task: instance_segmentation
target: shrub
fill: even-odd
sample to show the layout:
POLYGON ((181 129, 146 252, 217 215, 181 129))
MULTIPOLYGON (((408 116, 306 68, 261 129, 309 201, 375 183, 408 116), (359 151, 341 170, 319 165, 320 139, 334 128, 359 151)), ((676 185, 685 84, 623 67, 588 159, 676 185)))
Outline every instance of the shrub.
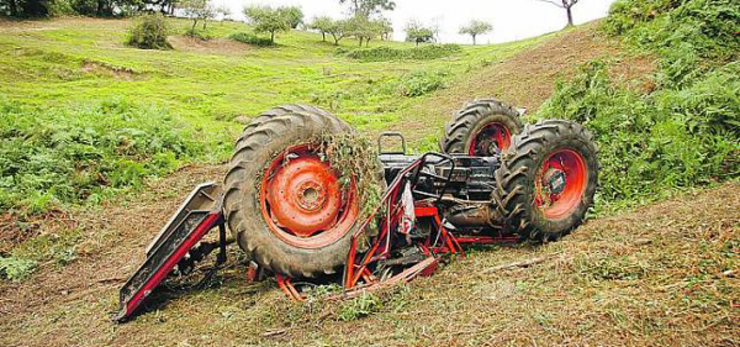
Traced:
POLYGON ((651 0, 647 1, 621 0, 614 4, 604 25, 605 32, 615 35, 622 35, 629 41, 639 47, 665 54, 681 47, 687 47, 701 57, 724 63, 737 60, 740 49, 740 42, 737 38, 736 30, 737 24, 740 20, 740 9, 734 0, 651 0))
MULTIPOLYGON (((366 49, 358 49, 351 51, 346 55, 350 58, 360 60, 367 62, 377 62, 397 60, 426 60, 437 59, 453 55, 462 51, 461 46, 453 44, 447 44, 443 45, 432 45, 414 48, 408 48, 402 49, 387 47, 377 47, 366 49)), ((338 53, 343 54, 343 51, 338 51, 338 53)))
POLYGON ((185 35, 190 37, 199 39, 203 41, 207 41, 212 39, 214 37, 213 36, 208 30, 195 28, 194 27, 190 27, 185 30, 185 35))
POLYGON ((194 140, 194 134, 180 121, 161 109, 132 104, 124 100, 107 101, 93 107, 78 109, 38 109, 0 99, 0 193, 0 212, 10 208, 27 209, 32 213, 42 212, 56 204, 71 204, 89 201, 94 202, 112 192, 123 189, 141 187, 145 179, 173 171, 183 162, 200 155, 203 151, 203 145, 194 140))
POLYGON ((445 88, 446 84, 445 79, 447 74, 443 72, 435 72, 420 71, 402 76, 399 88, 400 94, 404 96, 413 97, 421 96, 436 90, 445 88))
POLYGON ((243 43, 258 46, 266 47, 275 45, 274 42, 267 38, 260 37, 256 35, 248 33, 244 33, 240 32, 241 33, 235 33, 229 36, 230 39, 243 43))
POLYGON ((167 41, 167 36, 169 32, 168 26, 164 16, 157 14, 151 14, 139 17, 136 21, 134 26, 130 29, 129 36, 127 40, 127 44, 134 47, 145 49, 171 49, 172 47, 167 41))
POLYGON ((652 199, 662 192, 726 179, 740 172, 738 157, 740 132, 737 118, 740 113, 740 63, 735 63, 708 75, 701 81, 683 90, 663 89, 649 95, 641 95, 616 86, 609 80, 607 65, 599 60, 586 65, 578 76, 568 83, 559 83, 553 96, 540 110, 537 118, 565 118, 580 122, 593 132, 600 149, 601 174, 599 195, 601 200, 629 203, 652 199))

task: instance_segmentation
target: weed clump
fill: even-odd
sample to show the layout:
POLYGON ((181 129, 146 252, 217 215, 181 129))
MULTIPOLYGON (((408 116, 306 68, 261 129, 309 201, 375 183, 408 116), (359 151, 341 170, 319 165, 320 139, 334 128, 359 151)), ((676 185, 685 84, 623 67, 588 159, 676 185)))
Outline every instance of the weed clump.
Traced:
POLYGON ((397 60, 429 60, 447 57, 461 52, 462 48, 458 45, 452 44, 446 44, 444 45, 431 45, 420 47, 403 49, 388 47, 377 47, 366 49, 359 49, 353 50, 346 54, 348 58, 360 60, 366 62, 379 62, 397 60))
POLYGON ((236 33, 230 35, 229 38, 235 41, 240 42, 246 44, 264 47, 274 46, 276 44, 268 38, 264 38, 253 34, 240 32, 236 33))
POLYGON ((441 72, 418 71, 407 75, 402 76, 401 79, 398 90, 402 96, 413 97, 421 96, 446 87, 446 81, 447 73, 441 72))
POLYGON ((18 282, 28 277, 38 265, 36 261, 23 258, 9 257, 4 257, 0 256, 0 276, 14 282, 18 282))
POLYGON ((369 138, 353 134, 325 134, 320 141, 321 145, 319 152, 325 155, 332 168, 341 174, 340 183, 345 187, 354 184, 359 194, 359 200, 361 204, 361 212, 358 220, 363 221, 373 213, 380 204, 385 185, 383 175, 383 170, 379 161, 379 156, 376 146, 369 138))
POLYGON ((162 15, 156 14, 152 14, 139 17, 132 28, 130 29, 128 38, 126 42, 129 46, 131 46, 143 49, 172 49, 171 44, 167 41, 167 37, 169 30, 166 20, 162 15))

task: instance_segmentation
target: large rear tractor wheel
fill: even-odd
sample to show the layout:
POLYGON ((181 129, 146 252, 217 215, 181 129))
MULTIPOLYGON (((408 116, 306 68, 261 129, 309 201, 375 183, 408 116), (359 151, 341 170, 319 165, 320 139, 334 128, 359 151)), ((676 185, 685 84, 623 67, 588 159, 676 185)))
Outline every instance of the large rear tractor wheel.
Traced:
POLYGON ((579 124, 564 120, 546 120, 534 125, 527 125, 522 133, 514 137, 512 145, 502 157, 501 166, 495 173, 497 187, 491 196, 505 219, 505 224, 510 230, 514 230, 524 239, 540 241, 553 241, 567 234, 581 224, 589 207, 593 204, 598 178, 597 150, 591 134, 579 124))
POLYGON ((299 105, 287 105, 268 111, 246 127, 237 144, 225 182, 224 210, 228 224, 241 248, 248 252, 258 264, 271 271, 293 277, 314 277, 318 275, 335 273, 338 267, 344 264, 350 247, 352 233, 359 225, 360 200, 354 179, 342 180, 341 173, 331 167, 318 139, 327 134, 351 133, 352 129, 348 124, 325 111, 314 107, 299 105))
POLYGON ((517 110, 499 101, 492 99, 468 101, 462 109, 455 112, 452 121, 446 124, 444 136, 440 141, 440 148, 443 153, 456 154, 465 154, 473 156, 494 156, 507 149, 511 144, 512 137, 521 132, 523 126, 517 110))

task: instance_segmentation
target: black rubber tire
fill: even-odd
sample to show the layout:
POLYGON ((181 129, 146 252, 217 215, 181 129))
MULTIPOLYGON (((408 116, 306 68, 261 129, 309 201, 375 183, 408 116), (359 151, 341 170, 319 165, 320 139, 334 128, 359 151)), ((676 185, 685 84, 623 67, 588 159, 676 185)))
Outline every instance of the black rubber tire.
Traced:
POLYGON ((485 126, 494 122, 499 122, 507 127, 512 137, 521 132, 524 127, 519 117, 519 112, 513 107, 494 99, 481 99, 466 102, 461 109, 453 113, 452 120, 445 125, 444 135, 440 140, 440 149, 443 153, 454 154, 468 154, 468 150, 475 135, 485 126))
MULTIPOLYGON (((277 153, 292 145, 299 143, 303 140, 307 141, 325 133, 335 134, 353 132, 352 128, 345 122, 325 111, 311 106, 299 105, 288 105, 273 109, 256 118, 255 123, 246 126, 244 132, 237 142, 237 147, 230 163, 230 168, 225 179, 224 212, 229 227, 241 248, 247 252, 261 266, 270 271, 292 277, 314 277, 321 274, 334 274, 337 268, 345 263, 350 246, 352 232, 348 232, 334 243, 318 248, 303 248, 290 245, 282 241, 270 231, 261 212, 259 184, 266 167, 271 163, 277 153)), ((360 221, 355 221, 355 227, 359 227, 360 221)))
POLYGON ((546 120, 533 125, 527 125, 522 133, 514 137, 512 146, 503 154, 500 167, 495 173, 497 187, 492 194, 492 199, 500 215, 504 216, 504 228, 517 233, 521 238, 536 241, 554 241, 566 235, 581 224, 589 208, 593 205, 594 197, 598 182, 598 169, 597 149, 591 133, 577 123, 565 120, 546 120), (535 179, 538 170, 551 153, 564 148, 574 150, 584 158, 587 178, 586 188, 578 206, 568 215, 557 220, 552 220, 544 217, 540 210, 534 206, 535 192, 535 179))

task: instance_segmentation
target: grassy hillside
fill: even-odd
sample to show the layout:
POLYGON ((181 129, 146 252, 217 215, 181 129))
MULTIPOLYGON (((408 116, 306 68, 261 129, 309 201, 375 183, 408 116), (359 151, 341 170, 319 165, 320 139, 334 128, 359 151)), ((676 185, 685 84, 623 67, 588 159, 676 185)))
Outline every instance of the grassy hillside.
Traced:
MULTIPOLYGON (((356 49, 356 41, 345 39, 340 48, 322 41, 319 34, 296 31, 278 36, 278 47, 262 48, 239 43, 227 38, 234 33, 251 31, 245 24, 232 22, 212 23, 209 31, 215 38, 208 42, 181 36, 189 22, 171 19, 174 35, 169 38, 176 49, 169 51, 141 50, 123 46, 130 20, 101 20, 68 18, 34 22, 0 24, 0 110, 4 119, 0 132, 12 141, 2 143, 0 150, 9 165, 0 170, 0 186, 6 189, 0 196, 0 211, 13 208, 41 212, 60 204, 97 201, 130 186, 139 187, 146 178, 170 172, 185 162, 221 162, 227 159, 243 122, 276 105, 288 103, 310 103, 329 109, 362 131, 376 133, 401 121, 409 111, 435 91, 476 72, 480 66, 494 64, 524 49, 545 41, 547 36, 509 44, 477 47, 467 46, 445 58, 425 60, 384 60, 382 51, 371 59, 354 59, 347 56, 356 49), (20 146, 32 139, 32 149, 20 146)), ((373 47, 390 47, 402 50, 415 50, 412 44, 389 42, 372 42, 373 47)), ((424 129, 424 121, 411 136, 418 139, 438 132, 438 127, 424 129)))
POLYGON ((610 36, 621 39, 630 51, 654 57, 657 67, 641 79, 625 83, 614 76, 616 62, 613 58, 593 60, 586 64, 570 80, 559 83, 550 100, 539 111, 535 118, 564 118, 578 121, 593 131, 600 146, 601 187, 597 205, 612 204, 614 208, 644 204, 688 187, 710 184, 740 177, 740 42, 736 28, 740 18, 740 10, 732 0, 650 1, 623 0, 616 3, 601 29, 610 36))
MULTIPOLYGON (((213 345, 574 345, 737 346, 738 301, 737 253, 740 218, 740 186, 737 182, 738 120, 737 38, 730 31, 738 12, 725 1, 622 1, 608 20, 525 41, 495 46, 465 47, 450 56, 429 60, 352 59, 356 42, 346 39, 339 48, 320 42, 320 35, 295 31, 278 37, 279 47, 259 48, 230 41, 229 34, 250 30, 240 23, 211 24, 214 40, 205 42, 172 35, 173 51, 145 51, 124 47, 127 20, 62 19, 0 24, 0 166, 0 256, 0 318, 0 346, 213 345), (195 184, 224 177, 225 160, 242 125, 261 111, 284 102, 309 102, 329 109, 370 135, 386 129, 404 131, 418 150, 434 148, 443 123, 464 100, 492 95, 531 110, 528 121, 551 116, 578 119, 596 133, 601 148, 602 182, 598 208, 615 210, 614 215, 594 217, 564 240, 544 245, 493 246, 470 249, 466 259, 454 258, 434 275, 392 290, 337 303, 314 300, 299 305, 285 300, 274 281, 244 284, 245 260, 241 251, 232 247, 228 265, 202 288, 193 287, 210 265, 207 261, 190 277, 170 281, 134 322, 117 326, 107 319, 116 306, 118 288, 142 261, 144 247, 195 184), (526 268, 498 268, 536 258, 547 259, 526 268), (678 193, 678 197, 626 211, 630 207, 678 193)), ((409 44, 372 42, 378 46, 413 50, 409 44)), ((187 22, 172 21, 176 31, 184 31, 187 22)))

